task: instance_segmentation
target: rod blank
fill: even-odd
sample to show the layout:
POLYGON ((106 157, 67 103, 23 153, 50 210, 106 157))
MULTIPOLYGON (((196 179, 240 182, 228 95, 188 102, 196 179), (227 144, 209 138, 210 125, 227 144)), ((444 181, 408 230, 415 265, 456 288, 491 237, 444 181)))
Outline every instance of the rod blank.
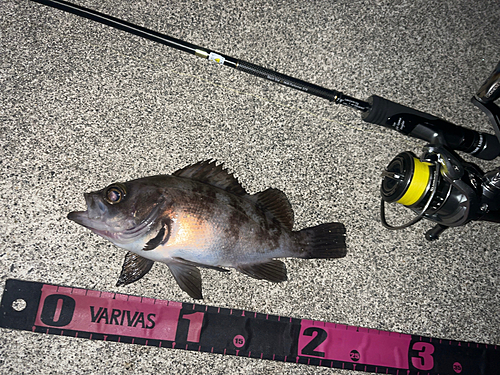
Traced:
POLYGON ((118 29, 147 39, 215 62, 222 65, 228 66, 255 76, 305 92, 309 94, 324 98, 337 104, 341 104, 364 112, 369 111, 371 107, 369 103, 346 95, 339 91, 327 89, 317 85, 273 71, 269 69, 210 50, 181 40, 119 19, 84 7, 61 0, 32 0, 32 1, 62 10, 118 29))

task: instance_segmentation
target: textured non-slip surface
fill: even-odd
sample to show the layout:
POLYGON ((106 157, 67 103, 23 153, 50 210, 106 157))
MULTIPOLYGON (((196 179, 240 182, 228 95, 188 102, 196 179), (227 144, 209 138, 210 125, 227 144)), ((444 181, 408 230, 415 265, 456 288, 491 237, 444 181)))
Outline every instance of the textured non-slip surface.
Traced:
MULTIPOLYGON (((273 186, 287 193, 295 212, 295 230, 331 221, 345 222, 349 255, 339 260, 286 260, 289 281, 279 284, 255 280, 236 272, 224 273, 202 269, 205 304, 442 338, 500 344, 500 261, 498 224, 476 222, 445 232, 439 241, 428 243, 422 234, 433 225, 425 220, 404 231, 390 232, 382 227, 379 216, 381 170, 400 152, 408 150, 419 154, 424 143, 361 121, 358 112, 310 96, 28 0, 3 0, 0 5, 0 227, 0 292, 7 277, 181 301, 193 301, 177 287, 166 266, 158 264, 141 281, 122 288, 115 287, 125 252, 66 219, 67 212, 84 208, 83 192, 99 189, 115 181, 173 172, 191 163, 212 158, 224 163, 251 194, 273 186)), ((80 4, 187 41, 362 99, 375 94, 477 130, 493 132, 485 116, 469 100, 500 59, 500 8, 497 1, 444 0, 310 1, 149 1, 87 0, 80 4)), ((357 372, 217 355, 2 330, 0 334, 0 373, 81 374, 166 373, 189 374, 353 374, 357 372)), ((404 208, 391 207, 390 221, 403 222, 412 217, 404 208)), ((488 171, 500 161, 486 162, 465 156, 488 171)))

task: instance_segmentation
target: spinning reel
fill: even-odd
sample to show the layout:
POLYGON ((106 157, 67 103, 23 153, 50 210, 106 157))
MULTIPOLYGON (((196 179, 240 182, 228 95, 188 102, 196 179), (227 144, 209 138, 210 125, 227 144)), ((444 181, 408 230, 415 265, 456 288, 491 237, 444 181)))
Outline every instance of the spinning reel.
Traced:
MULTIPOLYGON (((500 223, 500 167, 488 172, 484 173, 475 165, 460 158, 452 149, 458 149, 484 159, 492 159, 497 156, 500 150, 493 140, 489 143, 484 139, 484 134, 466 132, 459 134, 451 128, 447 127, 447 123, 441 120, 430 120, 415 114, 396 114, 388 121, 405 129, 420 127, 420 134, 425 134, 425 139, 431 143, 426 145, 420 158, 409 152, 404 152, 396 156, 382 173, 383 178, 381 188, 382 199, 381 206, 381 219, 384 226, 389 229, 401 229, 411 226, 424 217, 438 224, 426 232, 426 240, 436 240, 443 231, 450 227, 463 225, 473 220, 480 220, 500 223), (407 207, 418 215, 405 225, 393 226, 388 224, 385 215, 385 202, 397 202, 407 207)), ((493 125, 497 137, 500 142, 500 109, 494 102, 500 95, 500 63, 472 99, 473 103, 487 114, 493 125)))

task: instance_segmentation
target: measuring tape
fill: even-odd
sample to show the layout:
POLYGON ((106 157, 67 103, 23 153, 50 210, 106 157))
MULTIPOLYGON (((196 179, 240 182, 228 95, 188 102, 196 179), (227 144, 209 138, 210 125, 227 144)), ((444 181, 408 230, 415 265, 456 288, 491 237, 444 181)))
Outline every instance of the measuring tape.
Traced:
POLYGON ((0 307, 0 327, 56 335, 214 353, 237 356, 386 374, 407 375, 444 374, 470 374, 479 375, 500 374, 500 349, 495 345, 453 341, 311 320, 299 319, 189 303, 183 303, 87 289, 67 287, 28 281, 9 279, 6 283, 0 307))

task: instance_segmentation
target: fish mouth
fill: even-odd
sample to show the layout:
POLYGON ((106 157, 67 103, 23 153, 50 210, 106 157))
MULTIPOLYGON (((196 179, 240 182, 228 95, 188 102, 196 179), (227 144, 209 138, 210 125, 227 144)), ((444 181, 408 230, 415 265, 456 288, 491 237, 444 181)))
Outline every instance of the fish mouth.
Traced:
POLYGON ((97 198, 91 194, 84 194, 87 204, 87 211, 76 211, 70 212, 67 216, 68 219, 75 222, 80 225, 105 238, 114 242, 125 243, 133 242, 137 238, 146 233, 158 216, 163 205, 163 201, 158 202, 147 215, 145 219, 138 224, 125 229, 120 228, 121 226, 119 220, 113 220, 109 215, 107 207, 97 198))
POLYGON ((68 219, 75 222, 80 225, 84 226, 85 228, 89 229, 93 232, 106 238, 112 238, 119 232, 114 232, 111 228, 102 221, 98 219, 91 218, 88 211, 73 211, 75 212, 70 212, 67 216, 68 219))
POLYGON ((113 232, 111 227, 106 224, 108 210, 106 206, 99 197, 97 197, 95 193, 84 193, 87 209, 86 211, 78 211, 70 212, 67 216, 67 218, 99 234, 105 234, 113 232))

